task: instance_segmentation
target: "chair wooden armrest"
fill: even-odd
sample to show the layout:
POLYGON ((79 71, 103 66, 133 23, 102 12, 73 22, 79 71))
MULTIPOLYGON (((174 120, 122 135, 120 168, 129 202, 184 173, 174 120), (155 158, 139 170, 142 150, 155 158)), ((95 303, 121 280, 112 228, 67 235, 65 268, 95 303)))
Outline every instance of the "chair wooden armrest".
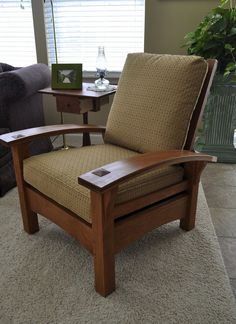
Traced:
POLYGON ((126 159, 118 161, 105 165, 98 169, 90 171, 78 177, 78 183, 88 188, 93 191, 103 191, 117 186, 123 182, 146 171, 153 169, 159 166, 164 166, 177 164, 189 162, 195 162, 199 161, 206 162, 216 162, 216 157, 200 153, 196 153, 191 151, 177 150, 170 151, 152 152, 142 154, 126 159))
POLYGON ((55 125, 39 127, 22 130, 17 131, 1 135, 0 138, 0 143, 6 146, 10 146, 12 145, 25 143, 30 141, 39 137, 46 137, 64 134, 73 133, 105 133, 105 126, 89 125, 63 124, 65 125, 55 125))

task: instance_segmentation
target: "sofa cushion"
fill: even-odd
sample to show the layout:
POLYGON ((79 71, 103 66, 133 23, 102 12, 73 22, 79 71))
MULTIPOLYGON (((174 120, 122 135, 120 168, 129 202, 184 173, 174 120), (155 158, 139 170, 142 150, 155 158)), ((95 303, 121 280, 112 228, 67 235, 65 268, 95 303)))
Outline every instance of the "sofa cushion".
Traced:
POLYGON ((10 152, 0 158, 0 197, 2 197, 5 193, 16 185, 16 181, 15 176, 12 158, 12 156, 10 152))
MULTIPOLYGON (((84 173, 120 159, 125 159, 138 154, 138 153, 116 146, 108 144, 91 146, 76 148, 65 151, 57 151, 31 157, 24 161, 24 177, 25 181, 41 192, 55 201, 78 215, 86 221, 91 223, 90 206, 90 191, 86 188, 78 184, 78 176, 84 173)), ((123 184, 119 187, 118 196, 116 202, 118 204, 154 191, 164 187, 181 181, 183 176, 183 171, 182 167, 174 167, 163 167, 149 173, 137 177, 123 184)))
MULTIPOLYGON (((5 193, 16 185, 16 181, 15 177, 13 164, 11 151, 10 148, 0 145, 0 197, 2 197, 5 193)), ((0 128, 0 135, 6 133, 10 131, 8 128, 0 128)))
POLYGON ((6 63, 0 63, 0 69, 2 72, 11 71, 19 68, 13 66, 6 63))
POLYGON ((13 102, 22 98, 29 97, 38 92, 38 90, 47 87, 50 83, 50 70, 47 65, 40 63, 39 64, 35 64, 25 67, 1 73, 0 74, 0 102, 13 102))
MULTIPOLYGON (((1 163, 1 158, 7 154, 10 153, 11 149, 10 151, 10 148, 7 147, 0 144, 0 165, 1 163)), ((11 131, 7 128, 0 128, 0 135, 10 132, 11 131)))
POLYGON ((182 149, 184 145, 191 117, 194 109, 208 69, 206 61, 200 57, 192 56, 162 55, 142 53, 136 54, 129 54, 126 61, 108 119, 105 141, 114 144, 139 152, 155 151, 177 149, 182 149))
POLYGON ((25 86, 24 81, 15 74, 13 73, 16 71, 12 71, 8 72, 4 72, 0 73, 0 87, 1 91, 0 92, 0 102, 2 103, 9 102, 13 102, 24 97, 26 93, 26 89, 25 86))
MULTIPOLYGON (((26 67, 18 68, 4 63, 0 63, 0 85, 0 134, 2 133, 14 131, 34 127, 39 127, 44 125, 44 119, 42 95, 37 91, 49 85, 50 81, 50 69, 45 64, 36 64, 26 67)), ((1 195, 14 186, 15 184, 14 170, 10 153, 10 149, 0 145, 0 189, 1 195), (9 160, 5 155, 9 155, 9 160)), ((43 138, 39 140, 35 140, 30 143, 29 151, 30 155, 44 152, 51 151, 52 145, 49 138, 43 138)))

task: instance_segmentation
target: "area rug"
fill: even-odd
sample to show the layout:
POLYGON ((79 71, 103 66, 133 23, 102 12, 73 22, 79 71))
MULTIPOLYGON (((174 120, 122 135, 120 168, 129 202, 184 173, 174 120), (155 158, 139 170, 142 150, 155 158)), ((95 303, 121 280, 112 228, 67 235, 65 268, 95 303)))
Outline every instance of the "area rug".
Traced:
POLYGON ((46 324, 119 323, 196 324, 236 323, 236 308, 234 299, 224 267, 219 246, 209 214, 204 194, 201 189, 199 197, 196 229, 186 233, 180 229, 177 222, 162 226, 127 248, 116 257, 116 276, 117 290, 105 299, 94 291, 93 282, 93 260, 87 251, 78 243, 55 225, 40 217, 41 230, 36 235, 27 235, 22 229, 17 193, 15 188, 0 200, 0 324, 12 323, 17 324, 46 324))

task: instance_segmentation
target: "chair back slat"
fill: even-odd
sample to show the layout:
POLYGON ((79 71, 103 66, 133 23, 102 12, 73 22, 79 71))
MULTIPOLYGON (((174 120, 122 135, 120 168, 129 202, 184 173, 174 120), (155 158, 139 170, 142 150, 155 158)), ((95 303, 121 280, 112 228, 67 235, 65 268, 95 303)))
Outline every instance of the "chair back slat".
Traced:
POLYGON ((186 141, 184 148, 184 149, 188 150, 192 150, 194 145, 197 131, 199 124, 201 121, 202 117, 210 90, 212 83, 217 67, 217 60, 215 59, 209 59, 207 60, 208 66, 208 72, 205 79, 197 104, 192 116, 186 141))

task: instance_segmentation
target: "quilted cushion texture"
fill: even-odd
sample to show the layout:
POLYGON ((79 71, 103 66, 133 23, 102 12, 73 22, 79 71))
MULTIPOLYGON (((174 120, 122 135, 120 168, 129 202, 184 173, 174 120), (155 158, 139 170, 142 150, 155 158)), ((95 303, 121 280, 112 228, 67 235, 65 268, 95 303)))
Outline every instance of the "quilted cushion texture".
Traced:
MULTIPOLYGON (((84 173, 120 159, 125 159, 138 154, 138 153, 116 146, 108 144, 103 145, 89 146, 80 148, 76 148, 65 151, 57 151, 30 157, 24 161, 24 178, 26 182, 30 184, 44 194, 63 206, 75 213, 91 224, 90 203, 90 191, 86 188, 78 184, 78 176, 84 173)), ((182 180, 184 170, 180 167, 163 167, 157 170, 152 171, 137 177, 123 184, 119 188, 118 195, 116 203, 120 203, 143 195, 154 191, 182 180)))
POLYGON ((183 148, 185 141, 192 113, 194 109, 207 72, 207 64, 202 58, 194 56, 162 55, 142 53, 128 55, 121 77, 119 81, 118 87, 108 119, 105 141, 114 144, 139 152, 179 149, 183 148))

